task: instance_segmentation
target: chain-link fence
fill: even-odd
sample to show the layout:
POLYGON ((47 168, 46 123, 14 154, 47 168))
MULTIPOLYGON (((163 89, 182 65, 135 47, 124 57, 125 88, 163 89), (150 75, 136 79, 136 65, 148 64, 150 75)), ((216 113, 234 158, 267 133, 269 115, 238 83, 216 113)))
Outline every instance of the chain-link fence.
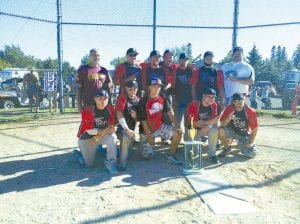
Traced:
MULTIPOLYGON (((129 47, 135 47, 139 52, 139 61, 146 60, 153 46, 153 1, 145 0, 91 1, 66 1, 62 0, 62 34, 63 60, 70 62, 72 66, 78 67, 82 58, 88 53, 89 49, 96 47, 101 50, 101 64, 108 68, 113 69, 110 63, 114 58, 123 56, 129 47)), ((223 0, 207 1, 190 0, 186 1, 172 0, 156 0, 156 49, 163 51, 167 48, 172 48, 184 44, 191 43, 194 58, 208 50, 215 52, 215 62, 221 61, 231 49, 234 1, 223 0)), ((269 58, 273 45, 286 47, 289 59, 299 42, 298 38, 300 31, 299 13, 300 5, 299 1, 288 0, 283 3, 279 1, 240 1, 239 6, 239 15, 237 44, 244 47, 245 57, 255 44, 263 58, 269 58)), ((0 12, 0 39, 1 49, 6 45, 18 45, 26 55, 32 55, 38 59, 57 58, 56 1, 16 0, 1 1, 0 12)), ((258 93, 257 103, 259 109, 264 109, 282 110, 282 93, 270 94, 271 105, 265 105, 258 93)), ((288 100, 292 100, 295 95, 290 95, 288 100)), ((274 83, 271 77, 268 81, 274 83)), ((286 106, 284 110, 290 110, 286 106)), ((274 86, 276 90, 279 86, 274 86)))

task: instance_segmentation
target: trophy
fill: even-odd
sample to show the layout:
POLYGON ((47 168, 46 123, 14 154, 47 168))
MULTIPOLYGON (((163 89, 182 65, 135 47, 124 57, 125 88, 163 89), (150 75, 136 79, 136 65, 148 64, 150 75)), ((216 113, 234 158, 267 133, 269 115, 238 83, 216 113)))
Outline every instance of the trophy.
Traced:
POLYGON ((196 130, 193 125, 194 117, 191 117, 191 127, 189 130, 189 135, 191 139, 191 141, 186 141, 184 142, 185 162, 185 168, 183 169, 183 173, 186 174, 198 174, 201 172, 202 164, 202 153, 201 142, 199 141, 195 141, 194 139, 196 135, 196 130))

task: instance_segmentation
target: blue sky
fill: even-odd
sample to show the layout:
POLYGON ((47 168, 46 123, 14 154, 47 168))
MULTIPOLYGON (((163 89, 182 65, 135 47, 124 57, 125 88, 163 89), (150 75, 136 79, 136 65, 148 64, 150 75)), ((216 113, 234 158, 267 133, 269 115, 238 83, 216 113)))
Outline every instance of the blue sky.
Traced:
MULTIPOLYGON (((101 50, 101 64, 106 67, 111 68, 109 64, 112 59, 119 56, 123 56, 129 47, 135 47, 140 53, 138 59, 143 60, 147 58, 152 48, 152 28, 144 28, 112 27, 92 26, 76 26, 64 25, 63 30, 63 58, 77 68, 81 59, 90 49, 95 47, 101 50)), ((62 9, 63 21, 69 22, 140 24, 152 24, 153 0, 99 0, 89 1, 79 0, 75 1, 69 0, 62 0, 62 9)), ((232 26, 233 0, 184 0, 157 0, 157 25, 224 26, 232 26)), ((56 25, 3 16, 0 16, 0 48, 2 49, 5 44, 9 45, 13 44, 19 45, 24 52, 41 59, 57 57, 56 48, 56 25)), ((191 42, 194 57, 211 49, 215 54, 215 61, 222 59, 231 48, 232 30, 200 29, 183 29, 157 28, 156 48, 162 52, 166 49, 191 42)), ((240 0, 239 15, 239 26, 300 21, 300 0, 240 0)), ((300 25, 299 25, 282 26, 266 28, 244 29, 239 30, 238 37, 238 45, 242 46, 248 53, 255 43, 263 57, 269 57, 272 45, 286 46, 290 58, 298 43, 300 45, 300 25)), ((0 0, 0 11, 10 13, 47 19, 56 21, 56 0, 0 0)))

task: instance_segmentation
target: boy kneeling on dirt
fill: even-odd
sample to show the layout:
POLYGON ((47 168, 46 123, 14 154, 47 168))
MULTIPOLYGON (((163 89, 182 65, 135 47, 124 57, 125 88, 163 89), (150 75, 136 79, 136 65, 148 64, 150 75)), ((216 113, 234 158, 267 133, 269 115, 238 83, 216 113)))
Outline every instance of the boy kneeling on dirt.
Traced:
POLYGON ((223 146, 225 146, 222 152, 217 156, 222 157, 231 152, 231 148, 229 145, 227 138, 232 139, 238 140, 238 144, 241 151, 246 157, 253 158, 257 155, 257 150, 254 142, 258 129, 258 121, 256 111, 252 108, 246 105, 244 101, 244 95, 239 93, 235 93, 232 97, 232 103, 226 107, 221 115, 220 120, 221 125, 219 128, 219 138, 223 146))
POLYGON ((116 163, 117 159, 116 146, 116 142, 117 138, 115 133, 116 129, 114 125, 115 125, 115 115, 113 106, 108 104, 109 99, 109 95, 106 91, 101 89, 94 98, 95 102, 95 108, 87 107, 83 109, 82 114, 82 122, 79 129, 78 136, 78 144, 84 160, 84 164, 88 166, 93 166, 95 162, 95 158, 97 151, 99 145, 107 145, 107 157, 105 163, 107 169, 112 175, 117 173, 116 163))

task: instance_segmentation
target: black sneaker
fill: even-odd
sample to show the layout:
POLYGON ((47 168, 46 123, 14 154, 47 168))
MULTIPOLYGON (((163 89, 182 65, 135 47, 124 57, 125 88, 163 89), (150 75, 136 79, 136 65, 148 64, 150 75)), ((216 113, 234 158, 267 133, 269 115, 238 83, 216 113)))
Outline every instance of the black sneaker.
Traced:
POLYGON ((76 162, 83 166, 84 165, 85 165, 83 156, 82 155, 80 151, 78 150, 74 150, 72 153, 75 158, 76 162))
POLYGON ((182 162, 177 159, 175 155, 171 155, 167 157, 167 161, 170 163, 178 166, 182 166, 184 164, 182 162))
POLYGON ((209 161, 214 164, 218 164, 219 162, 218 158, 216 157, 218 156, 210 156, 212 157, 208 157, 209 161))
POLYGON ((125 165, 120 165, 116 168, 120 171, 126 171, 127 170, 125 165))
POLYGON ((230 147, 227 147, 223 148, 223 149, 221 153, 219 153, 218 157, 223 157, 231 152, 231 148, 230 147))

